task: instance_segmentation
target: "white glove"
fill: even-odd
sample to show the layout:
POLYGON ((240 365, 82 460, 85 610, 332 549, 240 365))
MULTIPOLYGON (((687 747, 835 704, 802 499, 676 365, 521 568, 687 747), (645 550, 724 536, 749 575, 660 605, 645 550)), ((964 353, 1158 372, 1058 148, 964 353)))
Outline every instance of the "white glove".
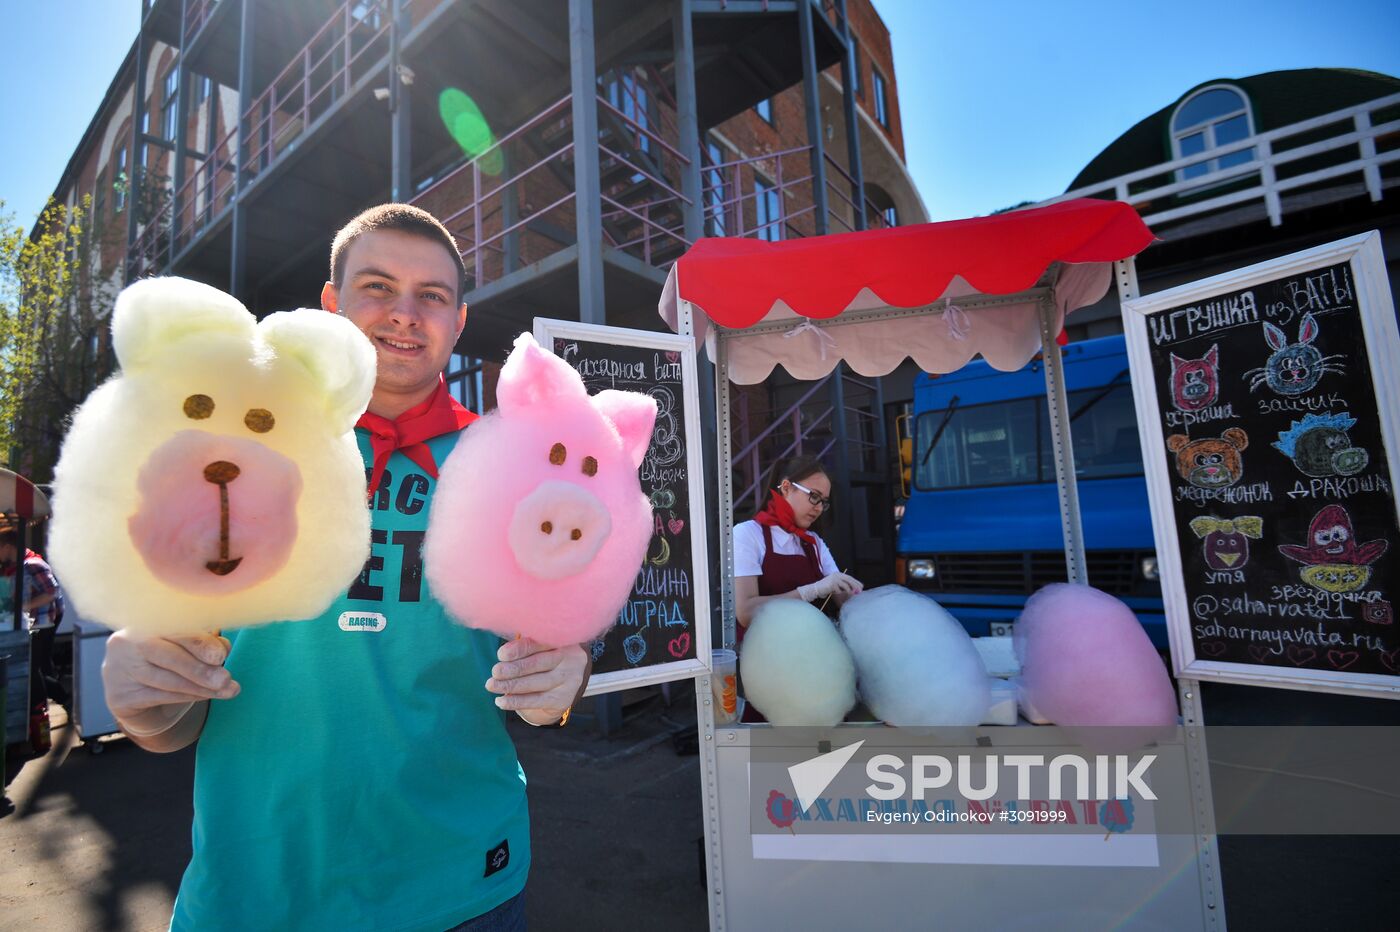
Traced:
POLYGON ((144 638, 121 629, 110 636, 102 669, 105 696, 108 707, 126 732, 139 737, 148 737, 168 731, 197 701, 214 698, 228 699, 237 695, 240 688, 222 665, 228 654, 229 642, 222 637, 211 635, 171 638, 144 638))
POLYGON ((838 572, 830 574, 817 582, 801 586, 797 590, 799 597, 805 601, 812 602, 820 598, 828 597, 834 594, 851 595, 861 592, 863 587, 859 581, 846 574, 838 572))

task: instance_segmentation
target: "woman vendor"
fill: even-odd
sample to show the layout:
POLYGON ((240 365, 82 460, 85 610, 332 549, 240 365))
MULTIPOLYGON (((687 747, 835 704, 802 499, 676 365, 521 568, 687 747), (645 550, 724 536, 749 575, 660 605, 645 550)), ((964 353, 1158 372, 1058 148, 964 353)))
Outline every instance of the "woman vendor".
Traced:
POLYGON ((770 501, 753 519, 738 524, 733 531, 736 613, 739 626, 736 639, 741 642, 748 625, 765 602, 774 599, 799 599, 821 605, 831 596, 837 606, 862 589, 861 582, 839 571, 826 544, 810 528, 831 506, 831 482, 818 458, 811 456, 796 456, 776 463, 770 476, 770 501))

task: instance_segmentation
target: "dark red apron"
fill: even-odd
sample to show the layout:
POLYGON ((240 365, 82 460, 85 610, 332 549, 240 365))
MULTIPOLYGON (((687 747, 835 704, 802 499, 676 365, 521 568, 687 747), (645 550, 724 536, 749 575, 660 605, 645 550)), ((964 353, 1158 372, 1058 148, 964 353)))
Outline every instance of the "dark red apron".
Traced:
MULTIPOLYGON (((781 595, 824 578, 820 565, 816 546, 798 538, 804 552, 798 556, 775 553, 770 526, 760 525, 764 537, 765 553, 758 582, 759 596, 781 595)), ((751 705, 746 704, 741 721, 748 723, 759 723, 767 720, 751 705)), ((739 624, 736 631, 736 646, 742 643, 747 627, 739 624)), ((742 683, 742 669, 740 669, 740 680, 742 683)))

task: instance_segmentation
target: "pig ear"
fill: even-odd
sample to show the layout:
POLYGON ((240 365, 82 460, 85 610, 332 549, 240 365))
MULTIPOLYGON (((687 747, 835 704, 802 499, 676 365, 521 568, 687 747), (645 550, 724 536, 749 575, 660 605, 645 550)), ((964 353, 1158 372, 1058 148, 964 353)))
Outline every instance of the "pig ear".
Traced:
POLYGON ((1204 359, 1211 368, 1216 368, 1218 363, 1218 344, 1214 344, 1206 353, 1204 359))
POLYGON ((528 332, 517 337, 513 348, 502 369, 497 388, 497 404, 506 416, 533 406, 558 407, 587 401, 587 392, 578 373, 566 363, 537 344, 528 332))
POLYGON ((368 338, 346 318, 322 310, 303 309, 271 314, 259 324, 259 333, 280 359, 301 366, 310 376, 338 433, 349 432, 367 408, 376 379, 376 351, 368 338))
POLYGON ((174 351, 171 345, 186 337, 201 334, 222 334, 231 339, 252 341, 256 320, 239 301, 218 289, 195 281, 173 277, 143 279, 125 288, 117 298, 111 323, 114 352, 124 371, 133 372, 168 363, 174 351))
POLYGON ((1265 321, 1263 324, 1266 340, 1271 348, 1277 351, 1283 349, 1288 343, 1287 338, 1283 331, 1276 326, 1265 321))
POLYGON ((640 466, 650 445, 657 412, 657 401, 649 395, 638 392, 603 390, 593 397, 592 402, 596 410, 613 423, 621 436, 625 450, 634 466, 640 466))
POLYGON ((1170 359, 1173 372, 1174 373, 1184 365, 1188 360, 1178 356, 1174 353, 1170 353, 1170 359))

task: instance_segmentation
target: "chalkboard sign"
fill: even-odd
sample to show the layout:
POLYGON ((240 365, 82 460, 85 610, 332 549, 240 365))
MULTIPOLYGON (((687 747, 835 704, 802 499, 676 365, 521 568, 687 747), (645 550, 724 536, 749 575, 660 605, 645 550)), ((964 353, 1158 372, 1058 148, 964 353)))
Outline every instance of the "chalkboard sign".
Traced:
POLYGON ((708 671, 710 654, 708 574, 701 447, 694 345, 691 337, 536 318, 533 336, 579 372, 590 394, 606 389, 645 392, 657 400, 658 413, 651 444, 639 471, 642 489, 652 504, 654 530, 645 561, 614 627, 591 646, 594 664, 588 695, 689 677, 708 671))
POLYGON ((1123 310, 1173 657, 1178 676, 1400 698, 1400 629, 1393 606, 1400 593, 1400 524, 1397 520, 1397 458, 1400 452, 1400 343, 1378 235, 1373 232, 1127 302, 1123 310))

